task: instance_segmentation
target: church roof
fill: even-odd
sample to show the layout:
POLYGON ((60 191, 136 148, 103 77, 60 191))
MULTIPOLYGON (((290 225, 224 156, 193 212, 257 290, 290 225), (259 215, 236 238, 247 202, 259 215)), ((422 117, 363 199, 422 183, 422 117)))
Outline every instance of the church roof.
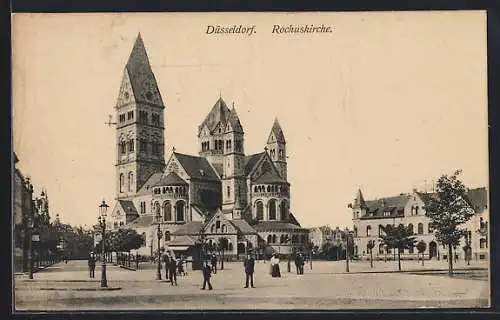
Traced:
POLYGON ((178 229, 173 232, 172 234, 177 236, 178 235, 198 235, 200 232, 202 226, 202 222, 200 221, 193 221, 185 224, 178 229))
POLYGON ((265 152, 261 152, 261 153, 252 154, 252 155, 245 156, 244 160, 245 170, 245 174, 248 175, 256 165, 260 159, 264 156, 265 152))
POLYGON ((232 129, 234 132, 243 133, 243 129, 239 118, 235 108, 234 105, 233 105, 227 120, 230 124, 232 129))
POLYGON ((212 163, 212 165, 219 175, 220 176, 222 176, 223 172, 223 164, 221 163, 212 163))
POLYGON ((264 183, 262 184, 269 183, 288 183, 276 173, 272 170, 271 170, 264 173, 259 177, 252 182, 257 183, 264 183))
POLYGON ((136 219, 127 224, 127 226, 134 228, 147 227, 151 226, 153 222, 153 215, 141 215, 136 219))
POLYGON ((138 215, 138 212, 135 207, 134 203, 130 200, 118 200, 118 201, 125 212, 125 214, 129 214, 138 215))
POLYGON ((173 247, 178 246, 188 246, 188 247, 193 245, 196 243, 196 239, 190 236, 186 235, 177 235, 173 240, 168 243, 168 245, 173 247))
POLYGON ((302 229, 302 228, 294 224, 288 222, 274 221, 260 221, 252 227, 259 232, 263 231, 280 230, 293 230, 302 229))
POLYGON ((279 142, 285 143, 285 138, 282 130, 277 118, 275 118, 267 143, 271 143, 275 141, 271 141, 271 137, 274 133, 275 138, 276 136, 276 141, 279 142))
MULTIPOLYGON (((143 40, 139 32, 133 48, 126 65, 126 70, 127 70, 133 92, 136 99, 142 99, 141 95, 147 91, 145 86, 148 79, 153 80, 152 82, 154 86, 153 90, 157 93, 161 101, 161 96, 158 89, 154 75, 152 71, 143 40)), ((159 102, 163 105, 162 101, 159 102)))
POLYGON ((157 173, 154 173, 150 176, 139 190, 136 195, 147 195, 152 194, 152 192, 151 188, 155 186, 162 178, 164 173, 160 172, 155 172, 157 173))
POLYGON ((164 176, 156 183, 155 182, 155 186, 177 185, 187 185, 187 184, 178 174, 174 172, 170 172, 168 175, 164 176))
POLYGON ((289 218, 291 223, 298 226, 298 227, 302 227, 301 226, 297 219, 296 218, 292 213, 293 212, 289 212, 289 218))
POLYGON ((245 220, 241 219, 235 219, 233 220, 229 220, 232 225, 242 233, 245 234, 255 234, 257 233, 255 229, 250 226, 245 220))
POLYGON ((360 207, 364 207, 366 206, 366 202, 365 201, 362 193, 360 189, 358 189, 355 200, 357 205, 362 206, 360 207))
POLYGON ((207 180, 212 181, 220 181, 216 173, 206 158, 195 156, 187 155, 179 153, 174 152, 175 156, 191 179, 207 180))
POLYGON ((481 187, 481 188, 470 189, 467 193, 467 197, 469 201, 473 207, 476 212, 480 212, 484 210, 487 206, 488 204, 488 199, 487 191, 485 187, 481 187))
POLYGON ((220 97, 215 104, 198 129, 200 130, 206 125, 211 133, 215 128, 220 121, 224 126, 226 123, 229 115, 231 111, 227 106, 223 99, 220 97))

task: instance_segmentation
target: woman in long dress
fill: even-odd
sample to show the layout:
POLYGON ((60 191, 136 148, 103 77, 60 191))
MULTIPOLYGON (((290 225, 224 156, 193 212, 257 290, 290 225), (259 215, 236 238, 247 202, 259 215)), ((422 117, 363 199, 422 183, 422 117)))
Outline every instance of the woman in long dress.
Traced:
POLYGON ((276 254, 274 254, 270 261, 271 265, 272 271, 271 273, 272 277, 281 277, 279 265, 279 259, 276 254))

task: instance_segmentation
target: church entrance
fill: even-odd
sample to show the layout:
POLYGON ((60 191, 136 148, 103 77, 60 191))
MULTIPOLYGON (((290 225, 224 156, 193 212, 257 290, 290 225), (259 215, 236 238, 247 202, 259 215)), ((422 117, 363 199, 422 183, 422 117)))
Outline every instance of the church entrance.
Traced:
POLYGON ((429 259, 431 259, 435 257, 437 257, 437 246, 436 242, 433 241, 429 243, 429 259))

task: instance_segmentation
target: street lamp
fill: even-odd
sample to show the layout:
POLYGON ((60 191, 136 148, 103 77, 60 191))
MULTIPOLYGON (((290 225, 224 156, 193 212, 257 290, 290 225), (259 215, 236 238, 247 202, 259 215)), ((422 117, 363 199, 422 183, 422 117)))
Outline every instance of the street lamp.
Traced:
POLYGON ((160 245, 160 241, 162 237, 162 232, 160 226, 160 221, 161 217, 160 213, 157 213, 156 216, 157 226, 157 230, 158 252, 158 256, 157 271, 156 280, 160 280, 162 279, 161 274, 161 258, 160 245))
POLYGON ((104 199, 100 205, 99 204, 100 214, 98 220, 99 224, 102 229, 102 262, 101 283, 101 288, 107 288, 106 267, 105 244, 105 240, 106 220, 106 215, 107 209, 109 206, 105 203, 104 199))

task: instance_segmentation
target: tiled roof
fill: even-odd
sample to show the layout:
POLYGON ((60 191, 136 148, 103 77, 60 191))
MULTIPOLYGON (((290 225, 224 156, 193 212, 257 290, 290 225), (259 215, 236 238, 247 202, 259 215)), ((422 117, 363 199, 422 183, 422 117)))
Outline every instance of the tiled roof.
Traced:
POLYGON ((476 212, 482 212, 488 205, 488 198, 487 191, 485 187, 481 187, 481 188, 470 189, 467 193, 467 197, 476 212))
POLYGON ((271 143, 275 141, 271 141, 271 137, 273 133, 276 138, 276 141, 285 143, 285 138, 282 130, 277 118, 275 118, 272 129, 271 128, 271 133, 267 142, 267 143, 271 143))
POLYGON ((202 222, 198 221, 193 221, 187 223, 172 233, 174 235, 198 235, 202 226, 202 222))
POLYGON ((268 171, 263 174, 254 181, 254 183, 288 183, 276 173, 275 174, 274 170, 269 170, 271 171, 268 171))
POLYGON ((135 207, 134 203, 130 200, 118 200, 121 206, 125 212, 125 214, 129 214, 138 215, 138 212, 135 207))
POLYGON ((129 58, 126 67, 134 95, 136 99, 147 100, 143 97, 148 89, 145 84, 152 79, 153 89, 153 96, 159 97, 160 101, 155 101, 162 105, 161 96, 158 89, 154 75, 151 69, 149 61, 143 41, 139 33, 129 58))
POLYGON ((170 172, 167 176, 162 176, 162 178, 154 185, 157 186, 176 185, 187 185, 187 184, 178 174, 174 172, 170 172))
POLYGON ((176 235, 174 239, 170 242, 167 244, 170 246, 191 246, 195 244, 197 242, 196 241, 193 237, 186 235, 176 235))
POLYGON ((241 133, 243 133, 243 129, 235 108, 234 105, 233 106, 227 120, 231 125, 232 129, 236 132, 241 133))
POLYGON ((195 179, 213 181, 220 181, 216 173, 208 161, 208 160, 202 157, 187 155, 179 153, 174 153, 175 157, 176 157, 191 179, 195 179))
POLYGON ((234 225, 236 229, 237 229, 244 234, 253 234, 257 233, 255 229, 250 226, 245 220, 241 219, 233 219, 235 220, 230 220, 230 223, 234 225))
POLYGON ((221 125, 225 126, 228 117, 231 111, 230 110, 225 103, 222 98, 219 98, 205 119, 199 127, 200 132, 206 124, 211 133, 215 129, 218 123, 221 122, 221 125))
POLYGON ((153 215, 144 215, 140 216, 126 225, 132 227, 138 228, 136 227, 147 227, 152 225, 153 221, 153 215))
POLYGON ((260 152, 262 153, 253 154, 245 157, 244 160, 245 170, 245 174, 248 175, 252 170, 265 153, 266 152, 260 152))
POLYGON ((302 228, 294 224, 288 223, 290 222, 270 221, 259 221, 258 223, 253 226, 253 227, 256 231, 260 231, 281 230, 285 229, 288 230, 295 230, 302 229, 302 228))
POLYGON ((293 212, 289 212, 289 218, 291 223, 298 226, 298 227, 302 227, 301 226, 297 219, 296 218, 292 213, 293 212))
POLYGON ((223 171, 223 164, 219 163, 212 163, 212 165, 215 169, 220 177, 221 175, 222 177, 223 171))
POLYGON ((151 188, 155 186, 161 179, 163 177, 163 173, 162 172, 158 172, 152 174, 139 190, 136 195, 147 195, 152 194, 152 190, 151 188))

